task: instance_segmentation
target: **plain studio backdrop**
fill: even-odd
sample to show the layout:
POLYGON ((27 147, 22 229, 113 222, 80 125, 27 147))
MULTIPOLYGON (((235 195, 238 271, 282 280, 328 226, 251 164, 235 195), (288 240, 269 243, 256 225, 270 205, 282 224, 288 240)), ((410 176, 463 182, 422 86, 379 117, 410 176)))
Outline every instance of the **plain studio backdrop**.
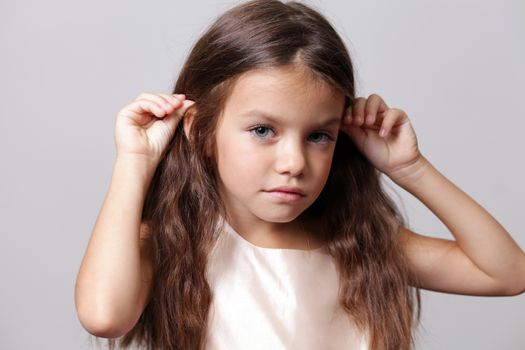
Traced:
MULTIPOLYGON (((238 1, 91 1, 87 2, 3 0, 0 4, 0 96, 2 169, 0 173, 2 226, 0 248, 1 283, 0 294, 0 349, 89 349, 94 347, 78 320, 74 304, 75 279, 94 224, 107 190, 115 157, 114 126, 116 112, 142 92, 169 92, 191 46, 215 17, 238 1)), ((493 1, 312 1, 306 2, 325 14, 345 41, 355 65, 358 97, 378 93, 389 105, 406 111, 416 131, 421 151, 442 173, 486 208, 511 234, 521 247, 525 247, 523 215, 525 192, 524 88, 525 76, 525 3, 519 0, 493 1)), ((422 325, 417 331, 417 349, 516 349, 525 349, 525 294, 515 297, 475 297, 422 291, 422 325)), ((444 238, 452 238, 445 226, 423 205, 406 191, 385 179, 396 200, 409 218, 409 226, 418 233, 444 238)))

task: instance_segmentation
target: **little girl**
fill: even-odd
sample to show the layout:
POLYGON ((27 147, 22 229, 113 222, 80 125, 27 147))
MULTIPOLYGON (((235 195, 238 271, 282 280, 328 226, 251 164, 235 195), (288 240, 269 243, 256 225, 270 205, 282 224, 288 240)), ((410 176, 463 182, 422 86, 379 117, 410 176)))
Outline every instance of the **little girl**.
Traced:
MULTIPOLYGON (((516 295, 525 291, 525 254, 501 225, 477 203, 448 180, 421 154, 411 122, 403 110, 389 107, 380 96, 356 97, 352 62, 342 40, 323 16, 302 3, 267 0, 242 3, 223 14, 194 45, 171 94, 143 93, 117 113, 115 128, 117 154, 110 186, 78 274, 75 295, 78 317, 88 332, 98 337, 117 338, 122 348, 134 343, 148 349, 409 349, 414 345, 413 329, 420 317, 419 288, 442 292, 473 295, 516 295), (426 237, 407 229, 397 208, 381 187, 381 173, 422 201, 449 229, 455 240, 426 237)), ((111 350, 117 340, 108 339, 111 350)))

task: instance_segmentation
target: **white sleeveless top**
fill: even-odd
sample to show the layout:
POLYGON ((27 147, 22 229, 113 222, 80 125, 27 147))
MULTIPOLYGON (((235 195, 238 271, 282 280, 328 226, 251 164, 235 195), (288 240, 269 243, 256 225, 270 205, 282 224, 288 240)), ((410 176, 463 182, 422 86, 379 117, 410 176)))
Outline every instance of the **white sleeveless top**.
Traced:
POLYGON ((364 350, 368 348, 365 337, 358 334, 356 327, 338 303, 339 280, 333 258, 325 251, 325 247, 312 250, 265 248, 254 245, 238 234, 226 221, 225 227, 209 257, 207 276, 213 295, 208 321, 208 330, 205 350, 228 350, 255 349, 274 350, 284 349, 319 350, 364 350))

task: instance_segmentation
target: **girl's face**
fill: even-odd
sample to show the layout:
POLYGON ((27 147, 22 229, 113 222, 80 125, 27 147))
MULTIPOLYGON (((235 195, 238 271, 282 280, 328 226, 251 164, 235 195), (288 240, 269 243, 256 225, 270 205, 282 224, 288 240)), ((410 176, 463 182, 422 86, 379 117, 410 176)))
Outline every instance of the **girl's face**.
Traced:
POLYGON ((219 178, 219 191, 230 216, 245 223, 269 222, 280 223, 290 222, 314 202, 322 190, 328 177, 344 106, 344 96, 323 82, 313 80, 299 70, 288 68, 273 68, 265 70, 253 71, 243 74, 236 83, 219 120, 216 133, 217 159, 219 178), (305 194, 295 199, 270 190, 283 186, 297 187, 305 194))

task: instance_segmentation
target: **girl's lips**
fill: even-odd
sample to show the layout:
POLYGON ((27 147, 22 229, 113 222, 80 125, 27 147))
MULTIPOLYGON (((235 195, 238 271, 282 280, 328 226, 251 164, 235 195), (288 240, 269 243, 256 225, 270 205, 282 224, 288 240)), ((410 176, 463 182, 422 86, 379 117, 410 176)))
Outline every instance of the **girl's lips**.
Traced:
POLYGON ((271 191, 267 191, 271 196, 280 200, 280 201, 287 202, 292 202, 296 201, 300 199, 305 196, 298 193, 287 192, 283 191, 277 191, 273 190, 271 191))
POLYGON ((281 192, 295 194, 302 196, 306 195, 305 194, 300 188, 296 187, 285 186, 281 186, 281 187, 274 188, 268 191, 269 192, 281 192))

